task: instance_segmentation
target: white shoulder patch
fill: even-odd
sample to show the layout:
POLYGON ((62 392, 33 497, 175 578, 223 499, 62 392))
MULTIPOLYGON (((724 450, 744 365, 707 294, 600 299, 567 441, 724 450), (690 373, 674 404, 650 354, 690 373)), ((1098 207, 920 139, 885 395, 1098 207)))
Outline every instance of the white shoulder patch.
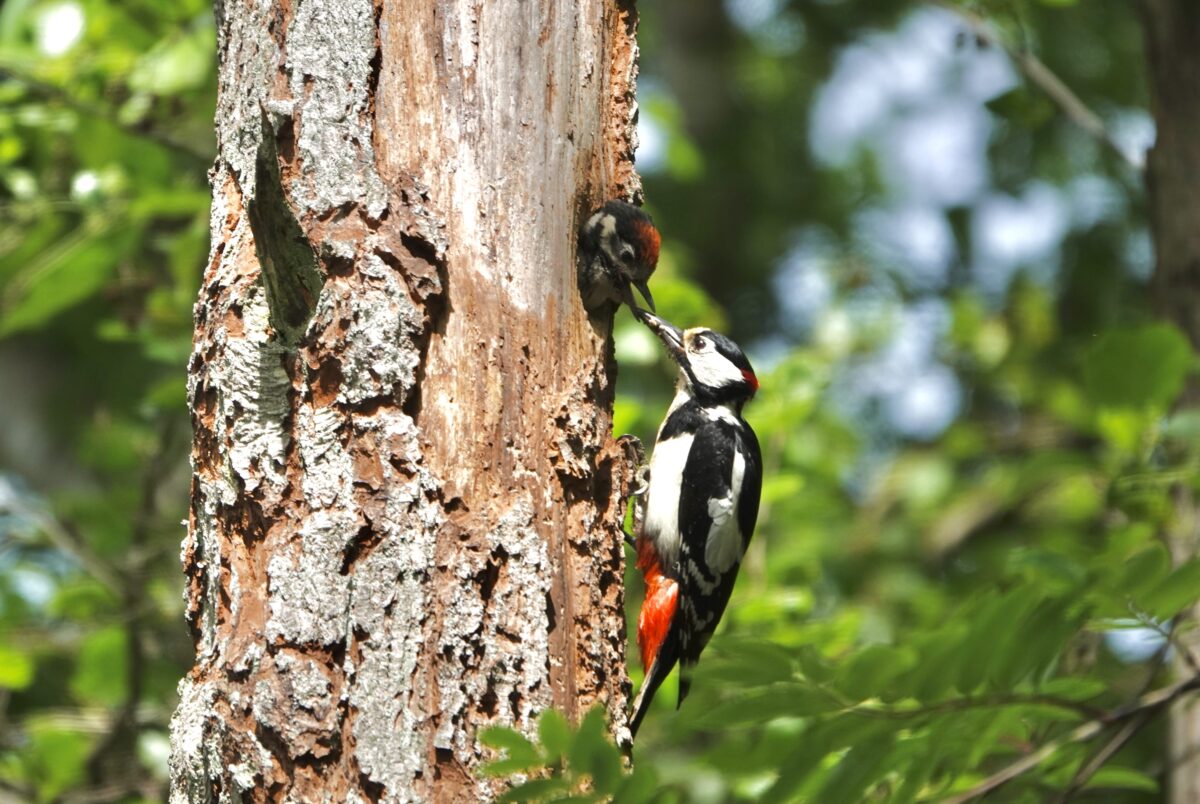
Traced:
POLYGON ((729 406, 725 405, 718 405, 704 408, 704 412, 707 418, 713 421, 722 421, 735 426, 739 424, 739 419, 729 406))
POLYGON ((643 534, 651 540, 665 565, 670 566, 677 562, 681 538, 679 520, 679 496, 682 485, 682 475, 695 437, 691 434, 683 434, 656 444, 650 461, 650 480, 643 523, 643 534))
POLYGON ((712 520, 705 547, 705 562, 714 572, 725 573, 741 560, 743 541, 738 522, 737 511, 737 504, 742 488, 745 469, 745 461, 741 453, 735 453, 730 480, 730 492, 726 497, 712 498, 708 501, 707 511, 712 520))

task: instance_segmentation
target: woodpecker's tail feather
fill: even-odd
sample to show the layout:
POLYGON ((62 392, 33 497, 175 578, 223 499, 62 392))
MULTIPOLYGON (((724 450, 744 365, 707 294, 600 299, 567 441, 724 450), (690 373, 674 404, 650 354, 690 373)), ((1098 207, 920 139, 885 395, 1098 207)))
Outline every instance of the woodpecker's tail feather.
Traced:
POLYGON ((635 738, 640 725, 651 704, 656 692, 672 669, 678 659, 678 644, 673 634, 668 634, 667 638, 660 647, 655 658, 647 672, 646 677, 632 707, 633 712, 629 725, 631 738, 635 738))
POLYGON ((689 692, 691 684, 691 670, 694 665, 690 665, 680 662, 680 669, 678 682, 679 686, 676 707, 677 711, 681 706, 682 702, 689 692))

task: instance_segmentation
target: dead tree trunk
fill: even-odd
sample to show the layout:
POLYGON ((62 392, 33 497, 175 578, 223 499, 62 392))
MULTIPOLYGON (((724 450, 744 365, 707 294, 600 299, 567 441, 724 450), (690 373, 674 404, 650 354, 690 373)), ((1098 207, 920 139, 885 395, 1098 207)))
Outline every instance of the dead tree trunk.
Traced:
MULTIPOLYGON (((1200 7, 1193 0, 1141 0, 1153 113, 1156 125, 1156 141, 1148 156, 1146 179, 1151 223, 1156 253, 1156 265, 1152 283, 1153 298, 1159 314, 1176 324, 1188 335, 1194 348, 1200 348, 1200 213, 1200 7)), ((1200 802, 1200 701, 1190 696, 1173 705, 1170 723, 1170 796, 1176 804, 1200 802)), ((1188 559, 1200 552, 1200 521, 1196 496, 1186 485, 1175 488, 1175 526, 1171 535, 1171 547, 1177 563, 1188 559)), ((1179 629, 1185 650, 1200 651, 1200 634, 1195 630, 1179 629)), ((1200 404, 1200 388, 1193 383, 1183 403, 1189 406, 1200 404)), ((1176 656, 1180 667, 1191 673, 1182 656, 1176 656)), ((1200 610, 1192 610, 1191 618, 1200 617, 1200 610)))
POLYGON ((632 163, 636 52, 632 1, 547 0, 531 3, 452 3, 441 0, 229 0, 217 4, 220 67, 219 152, 213 171, 212 248, 197 306, 189 385, 194 427, 192 507, 183 551, 187 608, 198 654, 172 725, 172 800, 475 800, 495 792, 471 773, 482 755, 474 732, 496 721, 527 729, 547 706, 577 714, 600 701, 622 725, 627 692, 620 522, 630 472, 610 433, 614 378, 609 321, 590 320, 579 302, 574 257, 576 226, 598 201, 639 191, 632 163))

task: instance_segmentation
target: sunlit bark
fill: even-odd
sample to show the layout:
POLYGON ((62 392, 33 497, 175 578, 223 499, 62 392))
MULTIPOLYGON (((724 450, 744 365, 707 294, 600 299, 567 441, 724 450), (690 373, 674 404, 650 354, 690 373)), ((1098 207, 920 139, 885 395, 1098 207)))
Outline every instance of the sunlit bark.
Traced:
POLYGON ((488 723, 510 723, 527 731, 546 706, 577 713, 600 701, 621 725, 627 696, 620 521, 629 471, 610 434, 614 371, 608 320, 590 320, 581 305, 575 279, 574 232, 583 215, 603 198, 637 191, 632 162, 635 15, 630 5, 599 0, 474 4, 409 0, 231 0, 217 6, 220 54, 219 155, 213 170, 212 250, 195 311, 195 345, 189 369, 194 435, 191 515, 182 554, 196 654, 172 727, 172 799, 473 800, 495 791, 471 772, 483 756, 475 732, 488 723))

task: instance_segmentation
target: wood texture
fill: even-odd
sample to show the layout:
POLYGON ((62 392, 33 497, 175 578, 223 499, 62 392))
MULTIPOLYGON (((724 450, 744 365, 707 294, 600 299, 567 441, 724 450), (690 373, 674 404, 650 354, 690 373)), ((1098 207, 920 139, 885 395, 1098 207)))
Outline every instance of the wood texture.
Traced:
POLYGON ((630 197, 641 191, 632 165, 636 52, 634 8, 600 0, 500 3, 399 0, 233 0, 218 4, 220 75, 211 252, 198 302, 189 387, 194 426, 192 506, 182 554, 197 658, 172 725, 172 800, 478 800, 497 792, 471 773, 483 754, 474 734, 492 722, 531 730, 538 712, 553 705, 575 716, 600 701, 623 730, 627 694, 621 520, 631 471, 610 434, 614 376, 609 321, 587 318, 575 282, 574 232, 583 216, 606 197, 630 197))

